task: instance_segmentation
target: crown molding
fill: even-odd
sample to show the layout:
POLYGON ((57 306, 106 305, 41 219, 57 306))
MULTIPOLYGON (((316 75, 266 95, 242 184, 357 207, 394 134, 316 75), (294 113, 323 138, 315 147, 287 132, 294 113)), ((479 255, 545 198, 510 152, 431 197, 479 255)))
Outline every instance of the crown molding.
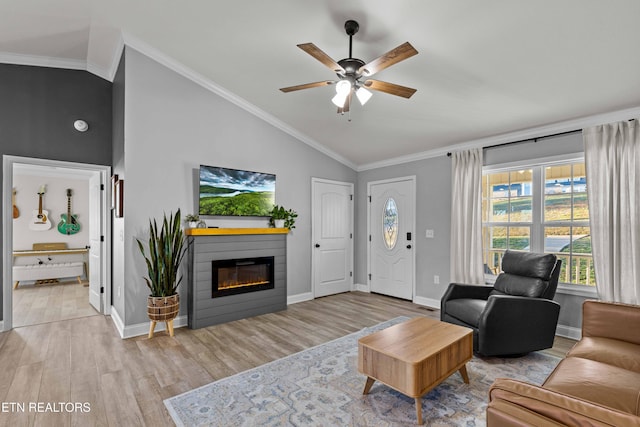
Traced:
POLYGON ((19 54, 7 52, 0 52, 0 63, 9 64, 31 66, 55 68, 87 71, 110 82, 112 82, 116 72, 124 45, 121 36, 118 44, 115 48, 111 63, 109 68, 105 68, 89 61, 77 59, 69 59, 43 56, 19 54))
POLYGON ((44 56, 19 54, 7 52, 0 52, 0 63, 19 65, 35 66, 79 70, 86 70, 86 60, 59 58, 44 56))
POLYGON ((111 62, 109 67, 106 71, 106 79, 112 83, 115 77, 125 46, 122 31, 119 34, 118 40, 114 48, 111 58, 111 62))
POLYGON ((333 151, 311 138, 305 135, 268 113, 235 94, 227 90, 206 77, 181 63, 132 35, 126 32, 122 33, 125 46, 132 48, 186 78, 250 113, 331 158, 356 171, 357 165, 341 155, 333 151))
POLYGON ((517 141, 539 138, 559 133, 566 132, 623 120, 627 120, 640 117, 640 106, 620 110, 612 111, 550 124, 488 137, 477 139, 455 144, 445 147, 413 154, 361 165, 356 168, 357 172, 402 164, 446 155, 448 152, 480 148, 517 141))

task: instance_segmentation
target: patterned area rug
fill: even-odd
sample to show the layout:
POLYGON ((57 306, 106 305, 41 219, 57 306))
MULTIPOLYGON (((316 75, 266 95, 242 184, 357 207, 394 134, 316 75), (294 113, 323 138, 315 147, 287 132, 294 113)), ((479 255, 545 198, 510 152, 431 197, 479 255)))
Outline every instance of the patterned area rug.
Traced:
MULTIPOLYGON (((321 345, 212 383, 168 399, 164 402, 177 426, 305 426, 404 426, 416 424, 414 400, 401 394, 378 382, 373 385, 369 395, 362 395, 366 378, 357 372, 357 342, 358 338, 408 319, 399 317, 321 345)), ((426 426, 484 426, 489 387, 497 377, 508 377, 541 384, 561 359, 538 353, 532 353, 520 358, 480 358, 476 356, 466 365, 471 384, 465 384, 457 372, 423 397, 422 408, 426 426)))

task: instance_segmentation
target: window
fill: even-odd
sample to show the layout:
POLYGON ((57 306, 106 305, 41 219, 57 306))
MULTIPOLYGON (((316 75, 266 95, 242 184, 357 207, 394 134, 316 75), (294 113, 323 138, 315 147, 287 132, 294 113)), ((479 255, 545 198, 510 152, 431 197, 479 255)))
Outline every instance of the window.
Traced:
POLYGON ((548 163, 516 168, 485 170, 483 177, 482 203, 483 239, 483 256, 486 273, 496 274, 501 270, 500 261, 506 249, 525 251, 553 253, 563 261, 560 282, 595 287, 595 274, 592 260, 587 193, 587 181, 583 159, 559 163, 548 163))
POLYGON ((389 198, 386 202, 383 211, 383 218, 382 222, 383 226, 383 232, 382 234, 385 245, 388 250, 392 250, 396 246, 398 235, 398 215, 397 204, 393 198, 389 198))

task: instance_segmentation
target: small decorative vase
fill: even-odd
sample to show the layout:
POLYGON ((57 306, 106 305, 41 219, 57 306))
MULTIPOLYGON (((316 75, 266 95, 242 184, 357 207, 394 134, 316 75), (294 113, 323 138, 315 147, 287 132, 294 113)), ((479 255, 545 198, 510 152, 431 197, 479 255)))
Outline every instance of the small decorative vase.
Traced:
POLYGON ((149 338, 153 337, 154 330, 157 322, 166 322, 166 326, 170 336, 174 336, 173 321, 178 314, 179 310, 179 294, 175 294, 167 297, 157 297, 149 296, 147 308, 148 316, 151 321, 151 324, 149 334, 149 338))
POLYGON ((191 228, 197 228, 198 224, 198 221, 191 221, 187 223, 188 227, 191 228))
POLYGON ((274 220, 275 228, 284 228, 285 220, 283 219, 276 219, 274 220))

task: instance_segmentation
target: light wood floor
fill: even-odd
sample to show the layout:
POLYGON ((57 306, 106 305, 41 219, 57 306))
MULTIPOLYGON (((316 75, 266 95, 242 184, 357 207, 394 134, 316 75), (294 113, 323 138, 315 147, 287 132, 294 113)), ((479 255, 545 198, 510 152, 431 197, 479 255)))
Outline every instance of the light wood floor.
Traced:
POLYGON ((85 317, 99 314, 89 303, 89 288, 74 280, 57 284, 35 285, 21 285, 13 291, 13 326, 17 327, 85 317))
MULTIPOLYGON (((438 318, 440 313, 405 301, 372 294, 352 292, 291 305, 285 311, 196 330, 176 329, 174 339, 159 331, 151 341, 143 337, 121 340, 108 316, 93 316, 18 328, 0 334, 0 402, 8 403, 51 402, 88 402, 91 411, 87 413, 33 413, 8 412, 0 413, 0 426, 157 426, 174 425, 163 404, 164 399, 222 378, 348 334, 400 315, 438 318)), ((559 338, 550 353, 563 356, 573 344, 571 340, 559 338)))

